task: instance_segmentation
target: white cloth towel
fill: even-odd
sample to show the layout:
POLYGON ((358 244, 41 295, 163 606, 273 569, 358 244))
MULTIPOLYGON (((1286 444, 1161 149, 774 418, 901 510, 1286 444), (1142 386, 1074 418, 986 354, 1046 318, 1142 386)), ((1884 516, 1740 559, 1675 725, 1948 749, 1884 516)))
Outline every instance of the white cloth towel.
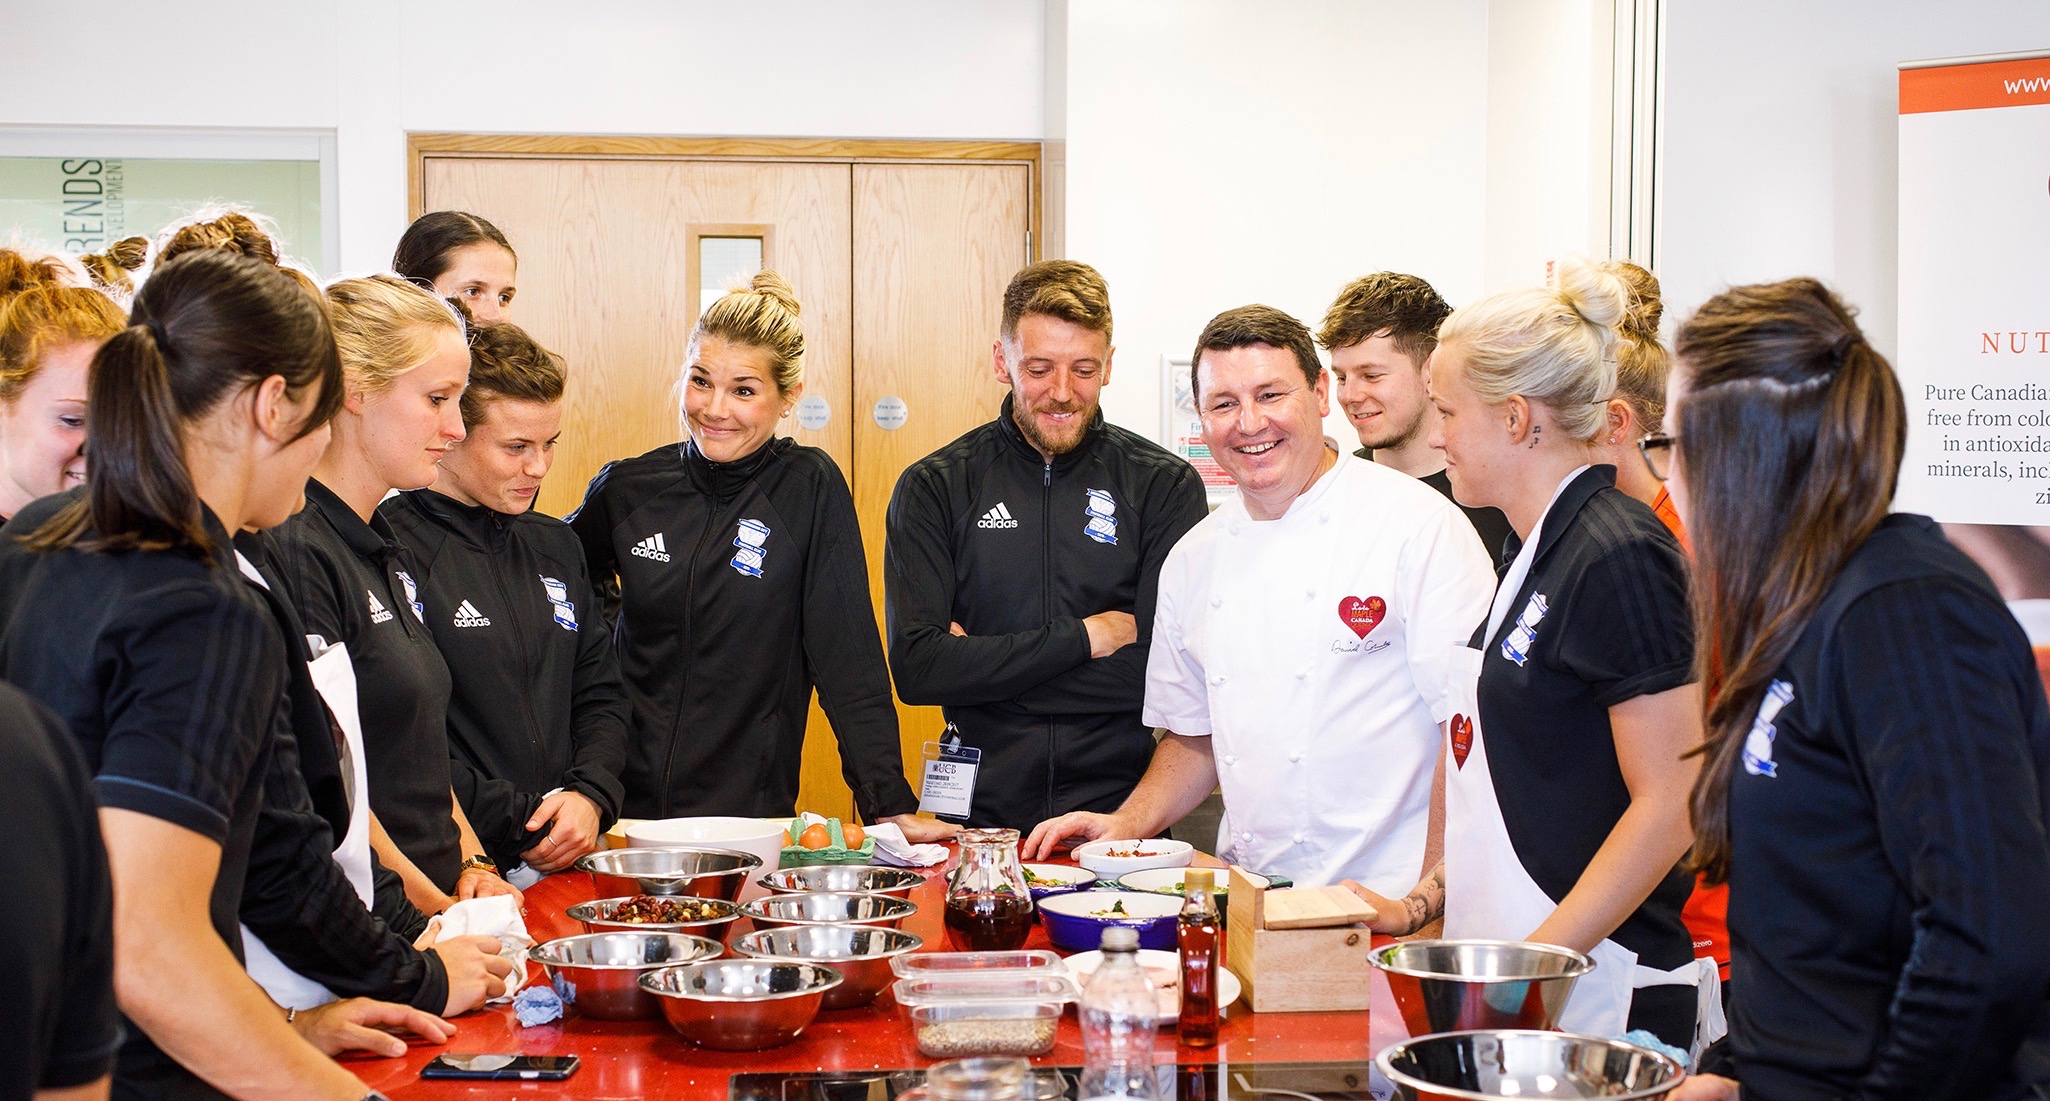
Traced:
POLYGON ((497 937, 501 945, 501 955, 513 964, 513 969, 504 994, 491 1000, 493 1004, 508 1002, 527 978, 527 950, 535 943, 529 933, 514 898, 508 895, 496 895, 459 901, 431 921, 440 925, 433 939, 476 935, 497 937))

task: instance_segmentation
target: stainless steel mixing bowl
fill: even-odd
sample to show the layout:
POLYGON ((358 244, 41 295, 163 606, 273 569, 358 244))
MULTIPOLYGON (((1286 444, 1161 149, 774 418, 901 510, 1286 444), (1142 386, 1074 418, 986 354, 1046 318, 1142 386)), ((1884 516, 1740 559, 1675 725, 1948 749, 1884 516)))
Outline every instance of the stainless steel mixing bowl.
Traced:
POLYGON ((843 1009, 867 1004, 894 981, 893 960, 922 946, 922 938, 899 930, 862 925, 813 925, 758 930, 735 939, 733 949, 745 957, 818 963, 839 973, 845 981, 827 993, 823 1004, 826 1009, 843 1009))
POLYGON ((908 898, 910 892, 924 881, 924 875, 903 869, 860 865, 815 865, 786 868, 762 875, 758 882, 774 894, 817 892, 882 894, 902 899, 908 898))
POLYGON ((843 982, 839 973, 818 964, 774 960, 724 959, 663 968, 640 977, 640 988, 658 1000, 663 1015, 677 1032, 692 1043, 719 1050, 744 1051, 774 1047, 794 1040, 817 1015, 825 994, 843 982))
POLYGON ((1552 1029, 1576 982, 1596 966, 1586 955, 1565 948, 1534 943, 1478 940, 1423 940, 1402 942, 1376 950, 1369 956, 1371 963, 1385 973, 1407 1028, 1412 1036, 1475 1029, 1552 1029))
POLYGON ((1628 1101, 1662 1097, 1677 1087, 1685 1073, 1672 1058, 1625 1042, 1558 1032, 1518 1030, 1484 1030, 1427 1035, 1387 1047, 1376 1059, 1380 1071, 1396 1085, 1404 1101, 1470 1101, 1505 1098, 1628 1101))
POLYGON ((697 899, 686 896, 657 896, 707 904, 718 912, 713 916, 702 920, 686 922, 633 922, 616 920, 613 915, 616 908, 638 896, 626 896, 618 898, 607 898, 572 905, 564 911, 570 919, 580 922, 589 933, 617 931, 651 931, 685 933, 722 941, 732 925, 740 916, 739 907, 732 902, 720 899, 697 899))
POLYGON ((918 909, 909 901, 882 895, 820 892, 768 896, 743 905, 742 914, 753 920, 757 929, 834 924, 880 925, 895 928, 918 909))
POLYGON ((745 882, 762 866, 762 859, 750 853, 712 848, 627 848, 593 852, 577 860, 576 867, 591 874, 597 896, 602 898, 639 894, 672 896, 683 895, 735 902, 745 882))
POLYGON ((659 1003, 639 987, 640 976, 659 968, 719 956, 725 949, 717 940, 684 934, 635 931, 574 935, 530 947, 529 958, 542 965, 557 994, 566 1005, 589 1017, 610 1020, 652 1019, 660 1014, 659 1003))

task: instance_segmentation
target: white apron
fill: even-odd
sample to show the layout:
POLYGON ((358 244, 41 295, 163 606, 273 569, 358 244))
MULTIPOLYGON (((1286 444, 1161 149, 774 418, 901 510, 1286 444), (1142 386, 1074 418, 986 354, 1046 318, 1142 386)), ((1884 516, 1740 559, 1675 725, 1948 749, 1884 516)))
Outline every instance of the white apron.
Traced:
MULTIPOLYGON (((333 855, 368 910, 373 907, 374 887, 369 836, 370 817, 367 774, 358 706, 356 680, 345 644, 337 643, 309 663, 314 683, 344 733, 341 766, 349 781, 350 811, 349 828, 333 855)), ((322 984, 295 973, 281 961, 244 925, 242 931, 247 973, 282 1007, 304 1010, 333 1001, 337 997, 322 984)))
MULTIPOLYGON (((1447 694, 1452 715, 1447 732, 1445 850, 1445 935, 1449 938, 1524 940, 1556 910, 1557 904, 1531 877, 1515 852, 1496 796, 1479 717, 1477 687, 1486 650, 1457 647, 1447 694)), ((1665 973, 1638 965, 1636 953, 1606 938, 1589 953, 1596 968, 1577 982, 1557 1024, 1561 1030, 1614 1038, 1625 1033, 1634 988, 1664 984, 1699 985, 1700 960, 1665 973)), ((1532 568, 1543 525, 1542 517, 1499 585, 1482 639, 1490 645, 1532 568)), ((1562 480, 1552 499, 1585 470, 1582 466, 1562 480)), ((1697 1037, 1701 1031, 1702 1014, 1697 1014, 1697 1037)), ((1712 960, 1706 973, 1716 974, 1712 960)))

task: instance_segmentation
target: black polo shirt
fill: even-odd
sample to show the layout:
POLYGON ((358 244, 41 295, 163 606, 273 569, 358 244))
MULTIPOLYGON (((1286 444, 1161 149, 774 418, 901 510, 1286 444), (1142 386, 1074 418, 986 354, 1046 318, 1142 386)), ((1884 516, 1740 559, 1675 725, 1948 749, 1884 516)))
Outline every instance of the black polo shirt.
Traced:
POLYGON ((449 671, 426 626, 416 571, 383 517, 374 513, 367 523, 319 480, 308 481, 305 509, 269 535, 270 560, 309 636, 318 636, 326 646, 346 642, 356 677, 372 809, 395 844, 444 892, 453 892, 463 856, 452 812, 452 788, 446 723, 451 690, 449 671))
POLYGON ((1803 1100, 1844 1097, 1989 1100, 2050 1095, 2050 849, 2050 710, 2028 641, 1985 575, 1922 516, 1894 515, 1850 559, 1768 687, 1731 778, 1732 870, 1729 916, 1733 947, 1731 1046, 1746 1097, 1803 1100))
POLYGON ((25 1098, 37 1090, 80 1086, 111 1073, 121 1034, 112 981, 111 886, 90 781, 74 741, 55 716, 11 686, 0 683, 0 826, 9 842, 0 848, 0 883, 5 883, 13 899, 0 909, 0 939, 13 955, 11 993, 0 1001, 0 1097, 25 1098))
MULTIPOLYGON (((76 495, 34 502, 0 531, 0 667, 6 679, 55 712, 70 730, 92 776, 100 805, 144 814, 195 832, 221 846, 221 861, 211 889, 210 914, 215 930, 238 960, 242 957, 238 913, 270 755, 278 739, 290 737, 285 645, 270 612, 238 571, 225 532, 210 511, 203 517, 218 549, 210 557, 180 552, 30 552, 14 538, 31 532, 76 495)), ((209 1099, 221 1096, 168 1057, 132 1025, 119 1055, 116 1095, 209 1099)))
MULTIPOLYGON (((1568 483, 1545 516, 1531 569, 1493 637, 1482 639, 1486 624, 1477 629, 1472 644, 1485 647, 1477 699, 1494 788, 1513 848, 1534 882, 1556 901, 1565 899, 1631 803, 1618 760, 1608 708, 1637 697, 1659 693, 1693 682, 1693 642, 1684 557, 1675 539, 1650 509, 1614 488, 1615 467, 1596 464, 1568 483)), ((1694 879, 1676 867, 1611 936, 1646 966, 1668 971, 1693 959, 1691 940, 1680 918, 1694 879)), ((1522 548, 1512 533, 1503 557, 1506 563, 1522 548)))
POLYGON ((460 502, 430 488, 393 495, 379 509, 422 572, 417 578, 430 630, 448 664, 454 686, 448 726, 456 791, 478 836, 502 867, 511 867, 546 835, 525 826, 549 790, 562 789, 584 794, 599 810, 602 829, 618 818, 631 713, 612 643, 587 573, 582 546, 573 530, 560 520, 537 513, 510 514, 460 502))

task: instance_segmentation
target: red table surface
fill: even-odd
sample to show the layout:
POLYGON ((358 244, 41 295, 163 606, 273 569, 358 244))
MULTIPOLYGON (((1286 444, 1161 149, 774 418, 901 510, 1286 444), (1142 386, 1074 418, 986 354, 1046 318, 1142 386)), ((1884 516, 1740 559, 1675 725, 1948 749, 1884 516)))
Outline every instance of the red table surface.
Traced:
MULTIPOLYGON (((403 1058, 344 1060, 368 1086, 403 1101, 473 1097, 648 1098, 723 1101, 729 1096, 729 1076, 741 1072, 924 1068, 936 1062, 919 1054, 905 1014, 887 991, 867 1007, 822 1012, 794 1043, 762 1051, 733 1053, 701 1049, 680 1038, 665 1021, 609 1022, 583 1019, 574 1013, 547 1025, 522 1029, 509 1006, 491 1007, 456 1018, 459 1033, 444 1047, 415 1044, 403 1058), (420 1080, 420 1068, 442 1052, 578 1055, 583 1065, 568 1081, 528 1083, 420 1080)), ((1344 1062, 1364 1065, 1380 1043, 1370 1041, 1368 1012, 1254 1013, 1242 1001, 1225 1010, 1218 1047, 1206 1050, 1178 1046, 1173 1029, 1161 1029, 1156 1045, 1160 1061, 1189 1063, 1344 1062)), ((572 872, 548 877, 525 892, 528 929, 538 942, 583 931, 564 914, 567 906, 596 897, 588 875, 572 872)), ((951 950, 942 922, 946 878, 938 868, 910 896, 920 909, 902 927, 924 939, 924 951, 951 950)), ((1081 1065, 1083 1054, 1080 1028, 1072 1006, 1060 1020, 1054 1051, 1032 1061, 1039 1065, 1081 1065)), ((1034 924, 1027 948, 1052 948, 1041 925, 1034 924)), ((727 941, 750 930, 744 918, 733 926, 727 941)), ((542 969, 530 964, 529 982, 546 983, 542 969)))

